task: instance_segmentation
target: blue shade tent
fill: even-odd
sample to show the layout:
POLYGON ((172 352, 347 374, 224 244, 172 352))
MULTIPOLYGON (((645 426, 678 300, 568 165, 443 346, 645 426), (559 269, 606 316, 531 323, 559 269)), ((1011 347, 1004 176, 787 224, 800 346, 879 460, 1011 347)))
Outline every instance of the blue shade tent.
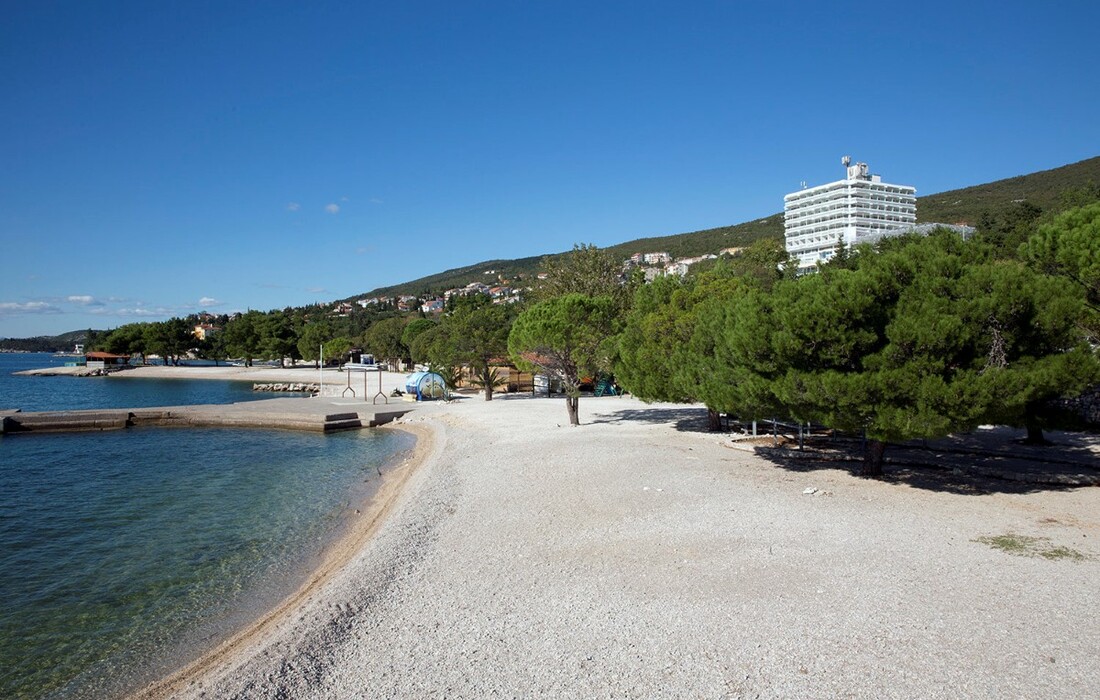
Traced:
POLYGON ((406 394, 415 395, 418 401, 447 398, 447 390, 446 383, 440 374, 433 372, 416 372, 407 376, 405 384, 406 394))

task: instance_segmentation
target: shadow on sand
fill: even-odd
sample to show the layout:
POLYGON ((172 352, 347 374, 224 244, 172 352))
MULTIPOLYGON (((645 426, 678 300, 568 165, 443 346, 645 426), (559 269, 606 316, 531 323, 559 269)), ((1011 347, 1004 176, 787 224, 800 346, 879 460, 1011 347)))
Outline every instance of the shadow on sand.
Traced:
MULTIPOLYGON (((1023 494, 1032 492, 1065 490, 1100 485, 1100 436, 1093 433, 1050 433, 1051 444, 1044 446, 1022 444, 1023 431, 994 427, 934 440, 918 440, 900 444, 890 444, 886 451, 883 481, 911 487, 967 495, 998 493, 1023 494)), ((754 454, 787 471, 805 473, 823 470, 842 469, 857 474, 862 462, 862 442, 857 438, 831 436, 818 434, 806 437, 803 449, 799 449, 797 435, 779 429, 773 443, 771 421, 758 423, 758 437, 750 438, 736 430, 731 434, 731 446, 754 454)), ((626 409, 595 417, 592 424, 641 423, 670 425, 680 432, 709 433, 707 410, 696 406, 678 408, 626 409)))

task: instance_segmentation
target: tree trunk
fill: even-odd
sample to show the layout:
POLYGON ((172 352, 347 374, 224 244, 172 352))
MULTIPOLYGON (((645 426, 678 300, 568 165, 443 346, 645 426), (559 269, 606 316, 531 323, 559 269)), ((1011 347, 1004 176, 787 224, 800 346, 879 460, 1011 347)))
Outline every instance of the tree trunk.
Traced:
POLYGON ((1042 427, 1036 422, 1030 420, 1026 422, 1027 436, 1025 443, 1035 445, 1046 445, 1050 443, 1045 439, 1042 427))
POLYGON ((1042 426, 1038 418, 1036 407, 1030 403, 1025 406, 1024 419, 1025 426, 1027 430, 1027 437, 1024 444, 1039 445, 1048 445, 1052 444, 1045 439, 1042 426))
POLYGON ((708 431, 715 432, 722 431, 723 427, 722 428, 721 416, 720 412, 707 408, 708 418, 708 431))
POLYGON ((567 411, 569 416, 570 426, 579 426, 579 397, 566 396, 567 411))
POLYGON ((868 440, 863 463, 860 475, 866 477, 881 477, 883 474, 883 458, 886 447, 886 443, 878 440, 868 440))
POLYGON ((496 377, 487 363, 480 367, 476 372, 476 376, 484 391, 485 401, 493 401, 494 386, 496 377))

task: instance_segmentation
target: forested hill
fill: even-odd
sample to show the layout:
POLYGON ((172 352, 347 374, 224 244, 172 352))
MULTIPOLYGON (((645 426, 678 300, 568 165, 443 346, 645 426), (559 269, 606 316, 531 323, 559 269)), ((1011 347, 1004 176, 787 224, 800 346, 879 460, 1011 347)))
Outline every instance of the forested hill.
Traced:
POLYGON ((76 343, 87 343, 90 332, 93 338, 98 331, 79 330, 65 333, 55 336, 43 336, 19 339, 12 339, 0 338, 0 351, 33 352, 72 352, 76 343))
MULTIPOLYGON (((955 190, 919 197, 917 203, 917 222, 965 223, 978 226, 982 217, 997 217, 1021 202, 1028 202, 1048 214, 1073 204, 1074 195, 1095 198, 1100 195, 1100 156, 1062 167, 955 190)), ((745 223, 665 236, 635 239, 607 248, 625 259, 634 253, 664 251, 676 258, 690 257, 717 252, 726 248, 743 246, 762 238, 781 238, 783 234, 782 211, 773 215, 745 223)), ((512 280, 533 276, 539 269, 542 256, 510 260, 492 260, 450 270, 397 285, 375 289, 348 299, 405 294, 437 293, 475 281, 490 283, 500 277, 512 280)))
POLYGON ((1017 203, 1026 201, 1046 212, 1057 211, 1078 203, 1074 198, 1081 196, 1095 198, 1100 186, 1100 156, 1058 168, 922 197, 918 197, 917 216, 919 222, 964 223, 977 226, 983 215, 997 216, 1017 203))

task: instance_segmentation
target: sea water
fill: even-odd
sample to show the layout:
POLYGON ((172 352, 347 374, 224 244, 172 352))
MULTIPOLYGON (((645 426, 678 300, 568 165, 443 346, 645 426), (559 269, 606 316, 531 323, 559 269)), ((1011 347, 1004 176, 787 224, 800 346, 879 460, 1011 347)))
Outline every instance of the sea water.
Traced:
POLYGON ((142 428, 98 433, 12 435, 0 437, 0 687, 0 698, 98 698, 116 696, 166 673, 252 619, 300 584, 349 515, 369 494, 394 456, 412 447, 413 438, 395 431, 362 430, 328 435, 259 430, 142 428))
POLYGON ((302 396, 298 394, 277 394, 253 392, 251 381, 240 381, 132 378, 115 376, 89 377, 61 376, 25 376, 12 374, 18 371, 62 366, 73 358, 56 357, 43 353, 0 353, 0 410, 11 409, 34 411, 121 408, 140 408, 181 405, 208 404, 223 404, 284 396, 302 396))

